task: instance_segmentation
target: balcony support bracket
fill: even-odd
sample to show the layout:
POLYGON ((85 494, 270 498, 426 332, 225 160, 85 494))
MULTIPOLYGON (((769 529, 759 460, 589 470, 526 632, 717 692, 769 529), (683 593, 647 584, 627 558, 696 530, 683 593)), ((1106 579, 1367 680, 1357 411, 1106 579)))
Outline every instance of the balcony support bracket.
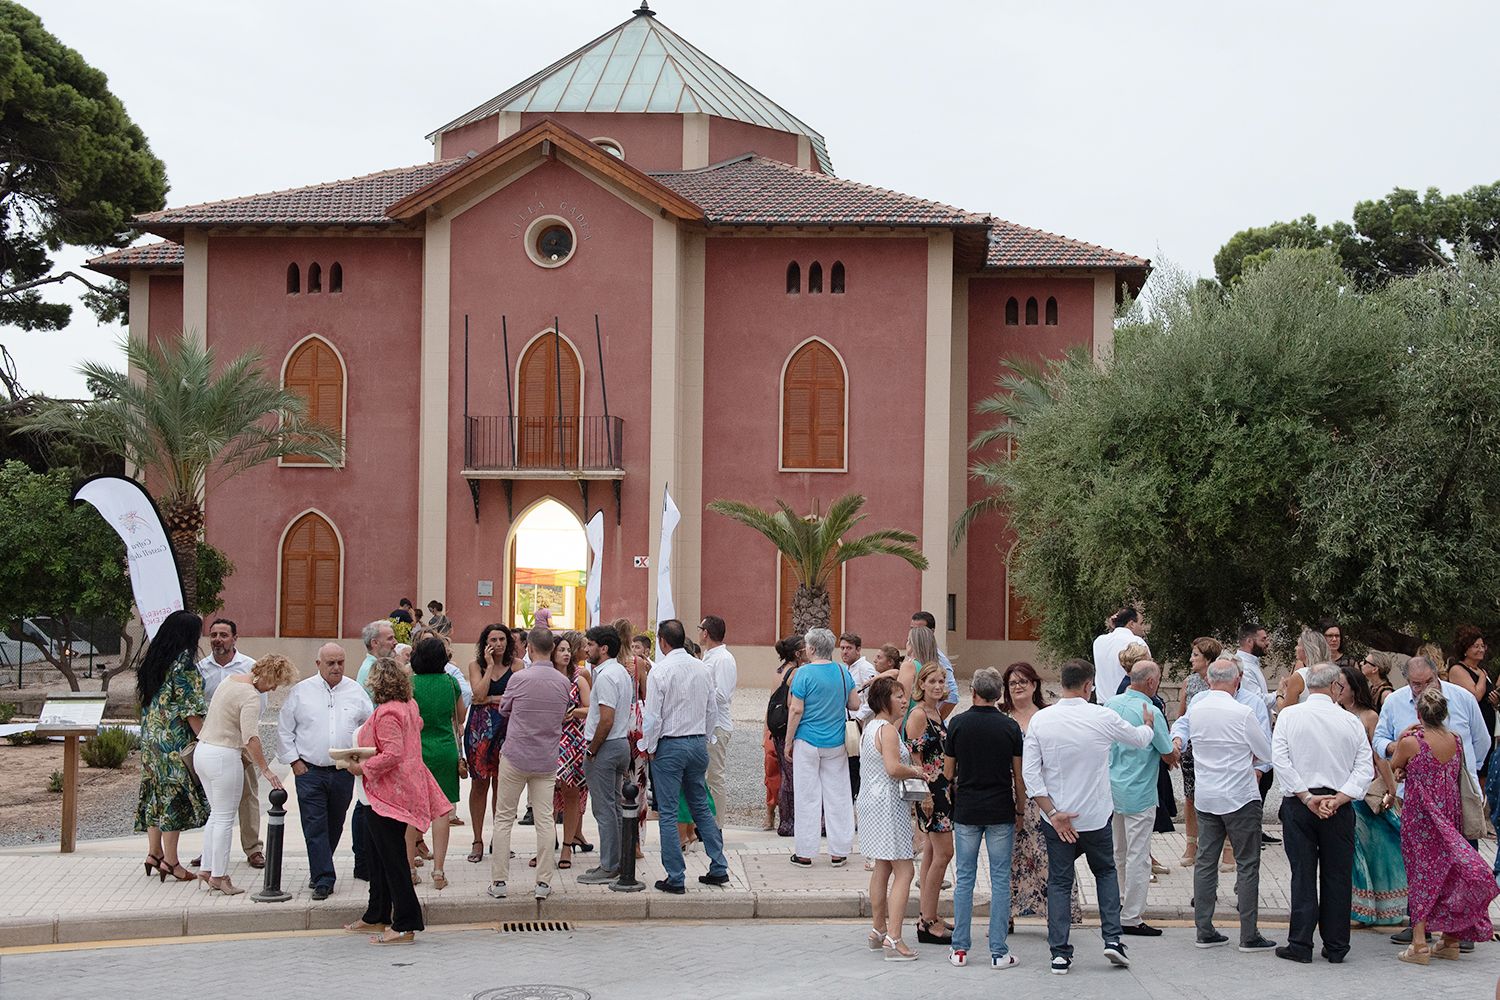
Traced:
POLYGON ((622 480, 617 478, 612 480, 613 490, 616 507, 616 519, 617 527, 621 525, 621 508, 622 480))
POLYGON ((589 480, 581 477, 577 481, 580 489, 582 500, 582 521, 586 524, 590 517, 589 504, 589 480))
POLYGON ((513 493, 514 481, 510 479, 504 479, 502 482, 506 500, 507 516, 508 523, 514 520, 513 505, 513 493))
POLYGON ((471 496, 474 510, 475 522, 479 524, 480 508, 480 485, 479 480, 470 477, 467 481, 471 496))

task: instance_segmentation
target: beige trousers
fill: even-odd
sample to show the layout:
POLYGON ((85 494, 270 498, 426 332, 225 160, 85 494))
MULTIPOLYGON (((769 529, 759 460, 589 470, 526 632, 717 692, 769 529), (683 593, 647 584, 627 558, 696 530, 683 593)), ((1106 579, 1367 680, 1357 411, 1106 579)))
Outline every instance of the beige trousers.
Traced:
POLYGON ((556 777, 556 770, 535 774, 518 771, 502 754, 499 763, 496 778, 497 794, 492 862, 492 881, 508 881, 511 840, 521 793, 524 787, 532 804, 536 841, 536 883, 550 885, 555 871, 555 821, 552 807, 556 777))

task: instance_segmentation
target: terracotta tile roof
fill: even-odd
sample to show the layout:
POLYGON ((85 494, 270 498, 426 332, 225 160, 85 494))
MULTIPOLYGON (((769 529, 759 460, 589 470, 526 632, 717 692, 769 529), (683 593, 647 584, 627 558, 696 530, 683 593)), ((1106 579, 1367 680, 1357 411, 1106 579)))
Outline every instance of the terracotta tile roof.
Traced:
POLYGON ((755 154, 749 154, 697 170, 652 173, 656 179, 704 209, 709 224, 770 225, 849 225, 928 226, 984 225, 989 218, 943 204, 804 169, 755 154))
POLYGON ((108 253, 87 261, 85 266, 99 272, 121 277, 126 276, 131 268, 181 268, 184 262, 184 249, 182 245, 168 241, 161 241, 140 246, 130 247, 108 253))
POLYGON ((267 193, 168 209, 135 217, 136 226, 151 232, 195 225, 289 225, 293 224, 328 225, 379 225, 391 223, 385 208, 432 182, 464 162, 464 156, 369 174, 349 179, 267 193))
POLYGON ((986 268, 1150 268, 1150 261, 1106 248, 997 219, 991 221, 986 268))

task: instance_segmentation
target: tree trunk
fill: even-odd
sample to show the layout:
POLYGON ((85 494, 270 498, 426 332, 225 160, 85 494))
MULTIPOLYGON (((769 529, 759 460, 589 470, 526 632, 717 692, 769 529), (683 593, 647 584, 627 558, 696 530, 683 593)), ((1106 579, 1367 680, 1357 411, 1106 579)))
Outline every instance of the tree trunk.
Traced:
POLYGON ((112 667, 108 667, 102 672, 101 691, 107 693, 113 677, 135 666, 135 649, 133 637, 129 634, 127 629, 121 629, 121 637, 122 650, 119 661, 112 667))
POLYGON ((178 497, 163 504, 162 513, 182 582, 184 604, 185 610, 197 612, 197 543, 203 531, 204 521, 202 505, 195 497, 178 497))
POLYGON ((1354 624, 1347 629, 1353 638, 1372 649, 1415 655, 1422 643, 1421 639, 1384 624, 1354 624))
POLYGON ((798 635, 804 635, 809 629, 817 627, 828 628, 831 615, 831 598, 825 587, 812 588, 800 582, 792 600, 792 622, 793 632, 798 635))

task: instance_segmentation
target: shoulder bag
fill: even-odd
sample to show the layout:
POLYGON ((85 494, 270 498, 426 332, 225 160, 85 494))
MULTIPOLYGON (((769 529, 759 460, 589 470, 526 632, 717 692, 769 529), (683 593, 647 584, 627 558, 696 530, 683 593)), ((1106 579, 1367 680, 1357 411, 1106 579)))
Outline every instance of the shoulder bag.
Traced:
POLYGON ((1485 801, 1474 774, 1464 765, 1462 748, 1460 748, 1460 775, 1459 779, 1462 814, 1462 833, 1466 839, 1477 841, 1484 838, 1486 834, 1485 801))
MULTIPOLYGON (((860 756, 860 749, 861 731, 859 722, 855 719, 848 716, 846 708, 846 722, 844 747, 847 757, 856 758, 860 756)), ((849 685, 844 685, 845 696, 845 706, 847 703, 847 699, 850 689, 849 685)))

